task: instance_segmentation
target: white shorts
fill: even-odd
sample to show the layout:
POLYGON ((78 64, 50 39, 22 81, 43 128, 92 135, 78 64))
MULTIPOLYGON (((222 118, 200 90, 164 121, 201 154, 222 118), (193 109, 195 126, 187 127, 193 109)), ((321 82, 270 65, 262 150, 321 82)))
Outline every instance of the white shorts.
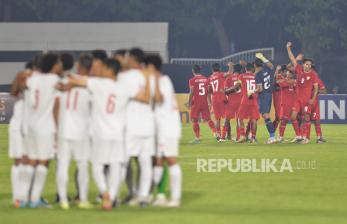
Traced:
POLYGON ((129 157, 148 156, 154 156, 155 154, 155 150, 154 137, 128 137, 126 141, 127 155, 129 157))
POLYGON ((53 158, 54 156, 54 151, 55 139, 53 133, 52 135, 42 136, 37 136, 31 135, 29 134, 26 138, 25 143, 28 157, 32 160, 48 160, 53 158))
POLYGON ((90 157, 90 141, 89 139, 81 140, 77 140, 59 139, 58 143, 57 154, 57 158, 60 159, 65 159, 70 161, 72 158, 77 161, 88 161, 90 157))
POLYGON ((178 157, 179 153, 179 139, 175 138, 159 138, 157 142, 157 147, 156 156, 159 157, 178 157))
POLYGON ((92 163, 110 164, 116 162, 125 162, 126 158, 125 153, 124 143, 121 141, 112 140, 98 139, 93 139, 92 141, 91 154, 90 158, 92 163))
POLYGON ((24 146, 24 140, 23 138, 20 130, 9 129, 9 133, 8 131, 9 137, 9 157, 12 159, 18 159, 22 158, 25 153, 24 146))

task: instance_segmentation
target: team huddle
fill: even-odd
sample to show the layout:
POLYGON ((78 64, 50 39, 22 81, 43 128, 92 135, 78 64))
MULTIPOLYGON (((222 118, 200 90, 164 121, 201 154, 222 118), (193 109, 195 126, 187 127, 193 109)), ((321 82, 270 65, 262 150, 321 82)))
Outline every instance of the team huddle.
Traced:
POLYGON ((200 118, 207 123, 217 141, 222 142, 228 139, 239 143, 248 142, 253 143, 257 142, 256 136, 257 130, 257 122, 261 116, 264 120, 269 136, 266 144, 280 143, 284 142, 284 135, 287 123, 291 121, 295 132, 295 136, 292 142, 306 144, 310 142, 311 121, 314 123, 317 136, 317 144, 326 142, 322 135, 318 98, 318 93, 325 93, 326 89, 313 65, 313 59, 303 58, 302 53, 295 57, 291 49, 293 44, 288 42, 286 46, 290 63, 285 65, 278 65, 275 70, 273 65, 262 53, 257 53, 255 61, 250 63, 241 60, 239 64, 228 63, 229 70, 225 73, 220 71, 220 65, 216 63, 212 65, 213 73, 208 78, 200 74, 200 66, 194 65, 192 71, 194 77, 189 80, 190 95, 187 105, 190 109, 190 115, 193 125, 193 129, 195 136, 194 143, 200 143, 201 139, 199 123, 200 118), (230 122, 233 118, 237 121, 235 137, 231 137, 231 126, 230 122), (275 111, 275 119, 271 122, 270 111, 273 103, 275 111), (213 112, 216 122, 211 121, 211 112, 213 112), (224 124, 221 128, 221 119, 224 118, 224 124), (279 133, 276 138, 275 133, 278 127, 279 133), (246 126, 243 120, 249 120, 246 126))
POLYGON ((71 199, 68 195, 69 169, 71 159, 76 160, 76 187, 77 193, 75 201, 80 209, 87 209, 93 207, 88 198, 89 186, 89 161, 92 166, 92 176, 98 188, 101 205, 104 210, 109 210, 120 205, 120 189, 123 182, 127 183, 128 195, 122 202, 143 207, 150 205, 154 206, 179 207, 181 203, 182 173, 177 160, 179 152, 179 141, 181 134, 181 123, 173 86, 169 77, 161 73, 162 59, 158 56, 145 54, 141 49, 135 48, 128 50, 117 50, 110 59, 104 50, 96 50, 88 54, 82 54, 78 60, 76 72, 72 72, 74 65, 73 57, 68 52, 60 55, 49 53, 36 57, 26 65, 26 69, 18 73, 13 83, 11 93, 16 99, 13 116, 9 126, 9 155, 15 162, 12 167, 11 174, 14 206, 18 208, 28 207, 33 208, 51 206, 42 197, 48 171, 49 161, 55 157, 57 166, 56 172, 57 200, 61 209, 70 209, 71 199), (165 196, 165 182, 170 178, 170 189, 171 197, 168 201, 165 196), (133 165, 138 165, 138 176, 134 178, 133 165), (156 197, 151 196, 157 192, 156 197))

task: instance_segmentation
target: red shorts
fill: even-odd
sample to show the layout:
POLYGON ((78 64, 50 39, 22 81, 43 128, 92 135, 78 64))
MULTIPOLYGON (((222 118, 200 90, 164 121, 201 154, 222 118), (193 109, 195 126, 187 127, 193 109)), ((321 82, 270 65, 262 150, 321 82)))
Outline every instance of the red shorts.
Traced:
POLYGON ((281 105, 280 114, 280 118, 283 119, 289 119, 291 118, 291 114, 293 106, 292 104, 283 104, 281 105))
POLYGON ((243 105, 241 104, 238 111, 237 116, 238 118, 243 119, 259 119, 260 117, 258 106, 254 105, 243 105))
POLYGON ((320 120, 320 110, 319 103, 317 102, 315 102, 312 107, 311 112, 311 120, 320 120))
POLYGON ((190 113, 191 120, 192 119, 198 120, 200 117, 200 113, 203 120, 210 120, 211 118, 209 109, 207 105, 192 105, 190 113))
POLYGON ((217 99, 212 99, 212 106, 215 118, 218 119, 222 119, 220 118, 224 117, 225 109, 226 106, 223 98, 215 98, 217 99))
POLYGON ((294 111, 298 113, 305 114, 311 114, 311 112, 312 106, 307 103, 309 102, 305 102, 305 103, 299 100, 295 100, 293 104, 292 111, 294 111))
POLYGON ((235 103, 228 103, 225 110, 225 118, 229 119, 233 119, 237 117, 236 115, 237 115, 240 105, 241 104, 237 103, 233 102, 235 103))

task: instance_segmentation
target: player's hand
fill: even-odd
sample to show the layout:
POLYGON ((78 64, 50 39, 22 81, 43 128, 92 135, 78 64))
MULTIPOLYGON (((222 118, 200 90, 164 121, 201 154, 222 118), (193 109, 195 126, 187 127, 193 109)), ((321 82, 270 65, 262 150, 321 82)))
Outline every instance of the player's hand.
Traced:
POLYGON ((232 68, 234 65, 234 63, 232 62, 228 62, 227 66, 230 68, 232 68))
POLYGON ((184 104, 186 105, 185 106, 189 109, 191 108, 191 106, 189 102, 188 102, 184 104))
POLYGON ((241 59, 239 62, 239 64, 243 65, 241 66, 246 66, 247 62, 246 61, 241 59))
POLYGON ((286 47, 288 48, 292 47, 292 43, 291 42, 287 42, 286 47))
POLYGON ((301 53, 299 53, 296 58, 297 61, 302 61, 304 57, 305 56, 301 53))
POLYGON ((276 67, 276 71, 278 71, 283 67, 281 65, 277 65, 276 67))
POLYGON ((62 91, 69 91, 73 86, 71 84, 67 83, 68 84, 64 84, 60 82, 56 84, 55 87, 57 90, 62 91))
POLYGON ((259 52, 255 54, 255 57, 260 59, 264 58, 264 55, 261 53, 259 52))
POLYGON ((310 99, 308 102, 309 105, 313 105, 314 101, 313 99, 310 99))
POLYGON ((250 98, 255 92, 255 90, 250 90, 246 92, 248 93, 247 94, 248 98, 250 98))

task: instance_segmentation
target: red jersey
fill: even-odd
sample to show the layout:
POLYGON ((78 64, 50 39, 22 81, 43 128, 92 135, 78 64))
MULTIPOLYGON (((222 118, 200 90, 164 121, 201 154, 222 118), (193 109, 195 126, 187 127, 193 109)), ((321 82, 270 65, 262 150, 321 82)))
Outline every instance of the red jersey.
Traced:
POLYGON ((310 99, 312 94, 312 90, 315 83, 317 83, 317 79, 318 79, 316 72, 312 70, 309 72, 304 72, 302 65, 300 65, 298 64, 295 68, 295 72, 297 76, 297 95, 300 102, 307 103, 310 99))
MULTIPOLYGON (((237 74, 233 74, 229 76, 228 76, 225 81, 224 84, 224 88, 230 88, 234 86, 235 86, 239 79, 239 75, 237 74)), ((230 94, 227 97, 228 101, 228 105, 230 103, 235 103, 239 104, 241 100, 242 96, 241 89, 239 89, 239 90, 235 92, 230 94)))
POLYGON ((193 95, 192 104, 199 105, 208 105, 207 99, 208 95, 208 79, 204 76, 200 74, 198 74, 189 80, 189 88, 193 88, 193 95))
POLYGON ((279 85, 281 89, 281 105, 292 105, 296 98, 296 93, 295 89, 296 85, 294 82, 294 84, 290 84, 286 81, 282 81, 284 82, 279 83, 279 85))
MULTIPOLYGON (((326 88, 323 82, 318 76, 317 74, 318 91, 319 90, 320 91, 321 90, 325 90, 326 88)), ((318 102, 318 97, 319 93, 318 93, 316 98, 315 99, 315 104, 319 103, 318 102)), ((312 95, 313 93, 313 88, 312 90, 312 95)))
POLYGON ((241 82, 241 90, 242 96, 241 101, 241 105, 246 105, 257 106, 257 99, 256 95, 253 95, 250 99, 247 95, 248 92, 256 89, 255 76, 253 73, 244 73, 239 75, 239 82, 241 82))
POLYGON ((212 91, 212 99, 218 97, 216 98, 225 99, 224 90, 224 80, 225 82, 224 73, 222 72, 214 72, 209 78, 209 84, 210 88, 212 91))

